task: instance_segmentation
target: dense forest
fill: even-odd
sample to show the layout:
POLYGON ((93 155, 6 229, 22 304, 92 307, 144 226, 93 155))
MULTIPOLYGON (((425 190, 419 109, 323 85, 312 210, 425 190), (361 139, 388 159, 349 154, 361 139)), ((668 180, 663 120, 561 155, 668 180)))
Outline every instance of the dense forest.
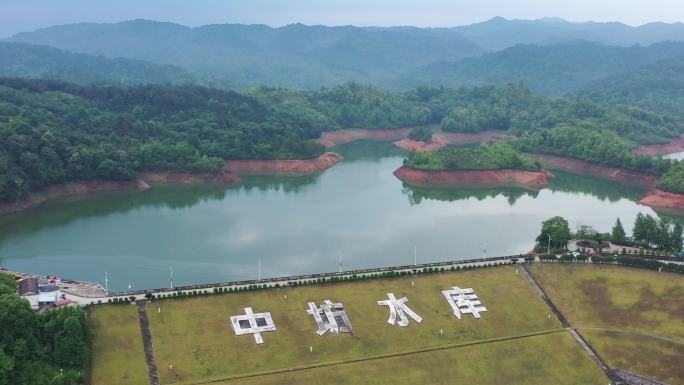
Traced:
POLYGON ((571 157, 591 162, 600 163, 631 169, 637 171, 660 175, 667 171, 671 164, 671 160, 644 155, 635 155, 630 152, 631 145, 614 131, 586 124, 578 125, 561 125, 548 130, 536 130, 526 133, 515 143, 522 151, 553 154, 571 157))
POLYGON ((585 41, 542 45, 520 44, 500 51, 488 53, 454 62, 441 61, 409 71, 397 84, 406 87, 421 85, 470 86, 491 85, 504 85, 508 83, 524 81, 533 91, 545 95, 563 95, 594 87, 594 81, 602 83, 604 78, 614 76, 625 78, 622 73, 663 60, 684 57, 684 42, 666 42, 645 46, 620 47, 585 41))
POLYGON ((413 152, 404 160, 404 165, 415 169, 432 171, 451 170, 488 170, 511 169, 536 171, 540 169, 540 165, 532 158, 517 151, 510 143, 502 142, 493 144, 480 146, 476 148, 445 148, 434 151, 424 152, 413 152))
POLYGON ((130 179, 141 170, 216 171, 222 167, 224 159, 310 158, 320 154, 323 147, 305 139, 316 138, 322 128, 309 121, 303 121, 272 111, 253 97, 230 92, 194 86, 166 86, 150 85, 127 88, 103 86, 78 86, 60 82, 5 79, 0 81, 0 200, 14 200, 33 190, 55 183, 83 179, 130 179))
POLYGON ((526 79, 534 91, 560 94, 584 87, 588 81, 664 58, 663 52, 633 45, 647 46, 659 42, 684 40, 684 28, 679 24, 654 23, 643 27, 633 27, 618 23, 576 23, 555 19, 529 20, 510 20, 495 18, 484 22, 451 28, 325 26, 296 24, 275 28, 263 25, 219 24, 191 28, 179 24, 141 20, 134 20, 111 24, 82 23, 52 27, 13 35, 8 41, 45 45, 78 53, 116 58, 136 59, 157 64, 177 66, 202 78, 221 79, 234 87, 243 88, 263 85, 312 89, 355 81, 397 91, 428 84, 454 86, 500 84, 526 79), (500 54, 496 52, 520 45, 517 49, 500 54), (477 58, 472 61, 459 62, 468 58, 477 58))
POLYGON ((21 43, 0 42, 0 76, 60 80, 79 84, 100 83, 115 83, 129 85, 147 83, 181 83, 198 82, 199 80, 183 69, 169 65, 160 65, 135 59, 113 58, 73 53, 46 46, 21 43))
POLYGON ((681 132, 673 119, 633 107, 601 105, 585 99, 543 97, 533 93, 523 85, 489 86, 470 88, 421 87, 405 92, 389 92, 373 87, 352 83, 311 91, 294 91, 281 88, 261 87, 242 93, 192 85, 140 85, 128 87, 102 84, 80 85, 58 81, 0 78, 0 201, 11 201, 50 184, 83 179, 131 179, 140 171, 176 171, 211 172, 220 170, 225 159, 287 159, 316 157, 324 151, 316 141, 322 131, 356 127, 378 129, 437 124, 446 132, 478 132, 495 128, 522 137, 523 150, 555 153, 661 174, 669 162, 629 154, 629 148, 638 143, 662 143, 681 132))
POLYGON ((594 100, 614 104, 621 104, 634 106, 674 116, 679 120, 684 120, 684 54, 678 58, 665 60, 629 71, 611 76, 596 82, 584 90, 581 94, 589 97, 594 100))
POLYGON ((70 308, 56 309, 41 313, 34 312, 27 301, 16 294, 16 283, 13 277, 7 274, 0 273, 0 323, 2 330, 0 337, 0 385, 31 385, 35 384, 54 385, 74 385, 83 383, 88 355, 88 339, 85 312, 79 308, 70 308))

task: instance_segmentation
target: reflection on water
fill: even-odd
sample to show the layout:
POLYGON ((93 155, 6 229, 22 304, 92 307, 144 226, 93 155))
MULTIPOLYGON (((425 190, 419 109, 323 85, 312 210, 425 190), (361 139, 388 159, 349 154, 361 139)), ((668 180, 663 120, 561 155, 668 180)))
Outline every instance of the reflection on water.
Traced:
POLYGON ((514 205, 518 199, 524 196, 536 197, 538 192, 529 190, 512 188, 490 189, 465 189, 461 188, 457 189, 449 188, 432 189, 420 188, 408 185, 404 183, 401 190, 406 194, 411 205, 419 205, 423 200, 428 199, 447 202, 451 202, 470 198, 474 198, 481 201, 490 198, 495 198, 501 196, 505 198, 510 205, 514 205))
POLYGON ((173 264, 175 284, 184 284, 256 278, 257 259, 261 259, 263 277, 288 274, 335 271, 341 252, 345 269, 413 263, 414 245, 418 250, 419 262, 472 258, 482 255, 481 244, 486 241, 489 255, 515 254, 528 251, 532 246, 542 220, 555 215, 565 216, 573 228, 581 223, 591 224, 601 231, 608 231, 619 216, 629 231, 637 212, 654 213, 651 209, 636 204, 637 191, 604 182, 559 173, 549 188, 536 192, 511 189, 491 190, 430 190, 407 188, 391 173, 401 165, 404 152, 387 143, 359 142, 336 147, 346 159, 324 173, 310 177, 246 178, 243 185, 229 187, 213 185, 169 186, 138 192, 103 193, 54 201, 23 213, 0 219, 0 264, 10 269, 102 282, 105 270, 109 273, 111 289, 167 286, 169 266, 173 264))

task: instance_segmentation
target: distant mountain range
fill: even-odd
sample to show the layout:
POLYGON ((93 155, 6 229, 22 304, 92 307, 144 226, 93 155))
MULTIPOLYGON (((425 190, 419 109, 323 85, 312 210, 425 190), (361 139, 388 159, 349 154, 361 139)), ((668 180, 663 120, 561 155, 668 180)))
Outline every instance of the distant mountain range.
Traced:
POLYGON ((450 28, 315 26, 296 24, 275 28, 262 25, 223 24, 192 28, 172 23, 138 20, 109 24, 84 23, 52 27, 14 35, 0 46, 0 76, 47 77, 82 83, 97 81, 172 83, 191 82, 235 88, 268 85, 312 89, 353 81, 394 89, 403 89, 423 85, 480 85, 524 81, 535 91, 553 96, 591 88, 592 82, 660 61, 684 57, 684 23, 654 23, 633 27, 619 23, 572 23, 560 19, 518 20, 495 18, 485 22, 450 28))
POLYGON ((548 95, 559 95, 571 93, 590 87, 594 81, 666 59, 684 57, 684 42, 672 42, 658 43, 648 46, 633 46, 629 47, 609 46, 592 42, 576 42, 541 45, 522 44, 499 51, 455 62, 439 62, 415 69, 396 82, 403 87, 412 87, 421 85, 471 86, 489 84, 503 84, 524 81, 534 91, 548 95))

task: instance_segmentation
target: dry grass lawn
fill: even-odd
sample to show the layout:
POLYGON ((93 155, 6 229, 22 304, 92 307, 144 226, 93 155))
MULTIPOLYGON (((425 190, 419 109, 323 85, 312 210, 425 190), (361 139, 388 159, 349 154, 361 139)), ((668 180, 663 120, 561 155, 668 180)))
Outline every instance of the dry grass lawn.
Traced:
POLYGON ((134 384, 148 384, 147 370, 137 310, 137 306, 131 305, 103 305, 90 307, 90 329, 92 337, 91 354, 91 385, 134 384))
POLYGON ((148 311, 156 359, 162 383, 193 383, 201 380, 220 379, 249 374, 399 352, 405 352, 457 343, 518 335, 562 328, 522 274, 515 274, 515 268, 509 266, 488 269, 398 278, 215 295, 191 298, 162 300, 149 305, 148 311), (309 301, 322 302, 325 298, 344 303, 354 329, 353 334, 317 336, 313 318, 305 312, 309 301), (251 335, 236 337, 229 323, 230 315, 243 314, 248 305, 256 312, 270 311, 278 331, 263 334, 264 344, 257 347, 251 335), (479 321, 468 315, 459 321, 455 317, 440 291, 455 285, 474 288, 488 310, 479 321), (388 325, 388 308, 376 304, 377 300, 385 299, 388 292, 408 297, 408 306, 424 318, 422 324, 411 323, 406 329, 388 325))
POLYGON ((573 326, 579 330, 609 365, 631 371, 674 384, 684 384, 684 289, 684 276, 672 273, 661 273, 656 271, 616 266, 567 264, 531 264, 530 270, 550 297, 573 326))
POLYGON ((565 330, 550 334, 435 351, 361 362, 316 368, 307 370, 261 376, 234 381, 219 382, 215 385, 278 385, 337 384, 365 385, 370 384, 405 385, 427 384, 436 385, 468 385, 472 384, 485 385, 535 385, 539 384, 570 385, 580 384, 587 385, 606 385, 609 381, 598 367, 577 345, 576 341, 565 330))

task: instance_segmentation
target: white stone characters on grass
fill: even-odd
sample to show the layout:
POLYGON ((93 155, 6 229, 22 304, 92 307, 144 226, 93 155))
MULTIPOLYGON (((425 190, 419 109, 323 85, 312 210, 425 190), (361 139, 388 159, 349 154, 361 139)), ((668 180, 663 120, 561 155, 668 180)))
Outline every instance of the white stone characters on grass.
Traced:
POLYGON ((255 340, 257 344, 263 344, 263 339, 260 333, 264 332, 275 331, 276 329, 270 313, 271 312, 259 313, 254 314, 251 307, 246 307, 244 315, 231 316, 230 318, 232 326, 237 336, 248 334, 253 334, 255 340))
POLYGON ((460 320, 463 314, 471 314, 477 319, 481 318, 480 313, 488 310, 482 305, 472 288, 468 288, 462 289, 455 286, 448 290, 441 291, 442 293, 449 303, 453 310, 455 316, 460 320))
POLYGON ((393 293, 387 293, 388 300, 383 300, 377 301, 378 305, 389 307, 390 315, 388 321, 389 324, 393 325, 396 323, 402 327, 408 326, 409 322, 407 315, 415 321, 419 323, 422 322, 422 318, 407 306, 408 299, 404 297, 397 299, 393 293), (397 323, 397 316, 399 317, 399 321, 397 323))
POLYGON ((340 332, 347 333, 352 332, 352 326, 342 304, 340 303, 334 303, 329 300, 325 300, 323 304, 318 308, 314 302, 309 302, 307 313, 313 316, 318 328, 317 333, 320 337, 329 331, 334 334, 339 334, 340 332))

